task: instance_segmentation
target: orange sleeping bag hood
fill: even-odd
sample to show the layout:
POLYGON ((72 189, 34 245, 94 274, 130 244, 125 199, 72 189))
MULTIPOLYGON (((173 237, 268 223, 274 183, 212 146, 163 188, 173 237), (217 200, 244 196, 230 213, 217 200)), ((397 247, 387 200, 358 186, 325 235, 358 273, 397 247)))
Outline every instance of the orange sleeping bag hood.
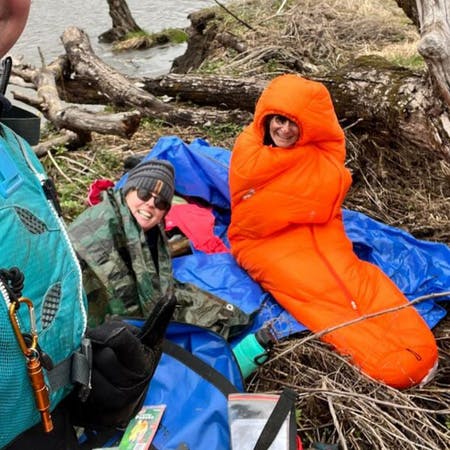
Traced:
POLYGON ((346 356, 368 376, 395 387, 403 388, 422 382, 437 364, 437 348, 434 337, 425 322, 391 280, 377 267, 359 259, 353 251, 352 244, 345 233, 341 215, 342 203, 351 184, 351 175, 345 167, 345 137, 337 119, 329 92, 323 84, 291 74, 275 78, 264 91, 257 103, 253 122, 238 136, 232 153, 229 176, 232 211, 229 238, 233 254, 241 266, 288 311, 300 322, 315 333, 389 308, 402 307, 397 311, 362 320, 324 335, 323 340, 333 345, 339 353, 346 356), (297 124, 300 138, 292 147, 286 148, 264 145, 267 117, 276 114, 284 116, 297 124))

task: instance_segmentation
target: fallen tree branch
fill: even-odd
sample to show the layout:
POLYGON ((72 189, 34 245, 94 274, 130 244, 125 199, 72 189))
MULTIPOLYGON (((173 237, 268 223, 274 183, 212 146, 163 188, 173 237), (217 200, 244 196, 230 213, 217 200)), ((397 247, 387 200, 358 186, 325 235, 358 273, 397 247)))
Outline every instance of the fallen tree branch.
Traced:
POLYGON ((256 102, 262 91, 267 84, 267 81, 254 78, 235 78, 227 76, 190 75, 184 75, 171 73, 170 74, 154 78, 143 77, 135 79, 135 82, 140 84, 145 90, 159 96, 165 95, 177 98, 182 101, 194 102, 199 105, 213 105, 232 109, 236 108, 253 113, 256 102))
POLYGON ((37 99, 25 93, 13 92, 14 98, 25 102, 41 111, 47 120, 53 123, 57 129, 71 130, 80 135, 80 140, 86 142, 90 140, 88 136, 92 131, 100 134, 115 135, 126 138, 131 137, 136 131, 139 126, 141 115, 137 110, 114 114, 88 111, 75 104, 67 104, 61 101, 56 82, 62 75, 66 62, 65 58, 60 58, 48 66, 40 69, 24 68, 15 68, 14 72, 28 82, 32 82, 37 92, 37 99))
MULTIPOLYGON (((337 417, 337 415, 334 407, 333 402, 331 395, 326 395, 328 405, 329 409, 335 428, 337 431, 340 443, 341 443, 342 447, 343 450, 348 450, 347 442, 346 441, 345 437, 342 432, 342 428, 337 417)), ((323 389, 326 389, 327 385, 325 380, 324 379, 322 385, 323 389)))
POLYGON ((253 27, 246 22, 241 19, 232 12, 227 8, 220 2, 216 0, 214 0, 217 5, 223 9, 230 15, 234 18, 240 23, 252 31, 256 31, 253 27))
POLYGON ((44 112, 47 118, 59 129, 69 129, 78 133, 89 133, 94 131, 101 134, 116 135, 123 137, 128 137, 132 136, 139 126, 140 120, 140 113, 136 111, 115 114, 95 113, 85 111, 75 105, 64 105, 59 98, 57 89, 54 77, 52 73, 46 69, 41 69, 35 74, 34 81, 37 88, 37 93, 45 105, 44 112))
POLYGON ((71 147, 78 148, 87 143, 87 141, 83 141, 80 136, 76 133, 68 130, 60 130, 63 134, 40 143, 32 148, 38 157, 42 157, 46 155, 52 151, 52 150, 62 146, 66 147, 71 148, 71 147))
POLYGON ((94 54, 87 35, 81 30, 75 27, 69 27, 64 32, 62 40, 73 69, 76 74, 83 76, 95 83, 98 87, 109 99, 115 106, 133 108, 139 111, 145 116, 165 121, 170 124, 193 125, 202 124, 210 122, 221 123, 246 121, 248 116, 239 111, 217 111, 197 110, 185 108, 175 108, 161 101, 151 94, 132 83, 129 79, 106 64, 94 54))

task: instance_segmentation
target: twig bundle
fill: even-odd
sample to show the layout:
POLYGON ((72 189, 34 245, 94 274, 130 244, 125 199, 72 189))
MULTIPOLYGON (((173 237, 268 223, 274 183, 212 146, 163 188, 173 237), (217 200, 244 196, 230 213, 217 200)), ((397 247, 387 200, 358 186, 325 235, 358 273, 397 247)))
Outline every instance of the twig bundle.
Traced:
POLYGON ((260 369, 248 386, 249 391, 278 391, 283 386, 289 387, 297 392, 298 430, 305 446, 315 442, 339 443, 340 447, 357 450, 382 449, 441 450, 447 448, 450 441, 449 419, 450 415, 450 319, 439 330, 440 364, 436 375, 431 383, 423 387, 417 387, 402 391, 396 390, 372 380, 362 374, 344 358, 340 356, 327 345, 316 339, 304 340, 303 345, 298 345, 299 338, 278 343, 274 350, 274 357, 260 369))

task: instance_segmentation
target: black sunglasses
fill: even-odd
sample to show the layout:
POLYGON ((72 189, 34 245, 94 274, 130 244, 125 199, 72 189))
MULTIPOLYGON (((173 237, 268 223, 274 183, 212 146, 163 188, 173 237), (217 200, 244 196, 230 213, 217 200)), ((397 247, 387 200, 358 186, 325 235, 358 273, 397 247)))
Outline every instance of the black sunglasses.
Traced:
POLYGON ((146 202, 152 198, 154 199, 154 204, 157 209, 164 210, 166 211, 170 209, 170 203, 160 197, 147 189, 143 188, 140 188, 136 190, 137 195, 140 200, 146 202))

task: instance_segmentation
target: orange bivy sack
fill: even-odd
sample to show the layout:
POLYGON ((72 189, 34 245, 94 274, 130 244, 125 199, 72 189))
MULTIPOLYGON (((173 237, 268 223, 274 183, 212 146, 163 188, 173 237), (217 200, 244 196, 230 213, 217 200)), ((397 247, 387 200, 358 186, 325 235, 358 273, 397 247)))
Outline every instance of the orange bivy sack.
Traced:
MULTIPOLYGON (((345 137, 336 117, 330 95, 324 85, 295 75, 283 75, 273 80, 264 91, 257 103, 253 122, 239 135, 232 153, 229 176, 232 214, 228 234, 233 254, 241 266, 288 311, 300 322, 315 333, 384 310, 409 304, 408 300, 391 280, 377 267, 358 258, 344 230, 341 211, 342 203, 351 184, 351 175, 344 165, 345 155, 345 137), (286 148, 263 144, 266 130, 266 117, 278 114, 288 118, 298 126, 300 133, 296 145, 286 148)), ((418 312, 411 306, 345 326, 323 336, 323 340, 333 345, 340 354, 345 355, 368 376, 397 388, 405 388, 423 382, 437 364, 438 353, 434 336, 418 312)))

